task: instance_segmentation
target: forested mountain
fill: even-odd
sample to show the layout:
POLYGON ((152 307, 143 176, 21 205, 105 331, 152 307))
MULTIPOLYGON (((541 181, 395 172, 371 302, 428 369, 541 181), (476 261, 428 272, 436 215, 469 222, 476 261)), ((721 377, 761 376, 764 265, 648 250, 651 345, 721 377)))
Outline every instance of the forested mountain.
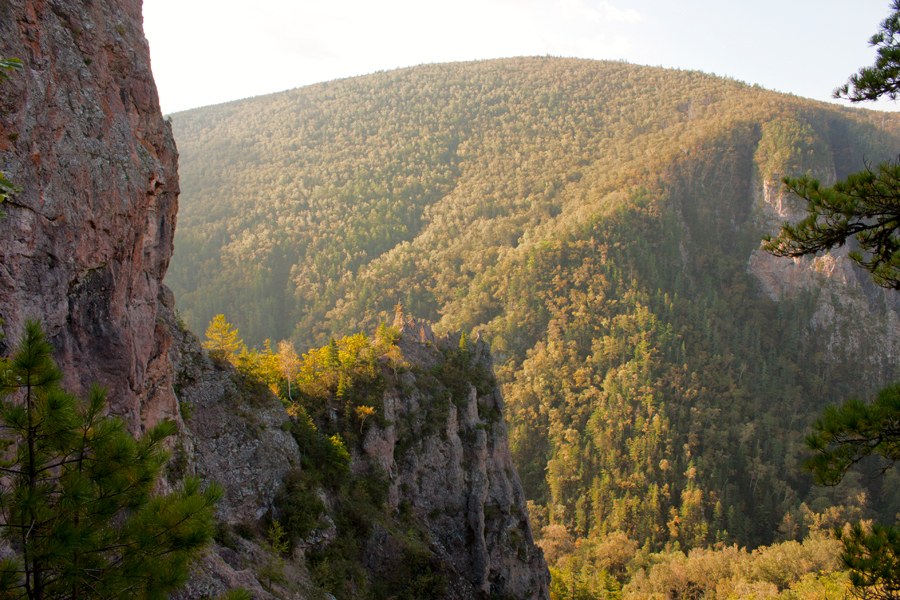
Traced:
POLYGON ((862 475, 834 489, 815 488, 802 469, 804 435, 823 407, 853 394, 863 395, 892 378, 900 346, 895 296, 862 284, 840 255, 808 262, 778 261, 757 252, 761 235, 798 210, 779 190, 780 176, 810 172, 828 182, 895 154, 900 144, 900 120, 893 115, 831 106, 696 72, 573 59, 523 58, 460 64, 430 65, 344 80, 172 115, 179 150, 182 193, 174 256, 166 282, 174 290, 182 316, 197 331, 220 312, 253 344, 290 337, 301 348, 324 345, 331 336, 373 330, 402 301, 408 314, 481 335, 491 343, 505 395, 513 455, 530 499, 535 526, 598 543, 614 534, 639 542, 648 552, 677 542, 681 549, 733 542, 751 546, 800 536, 831 507, 863 505, 865 513, 891 523, 900 508, 900 499, 882 492, 898 482, 862 475))

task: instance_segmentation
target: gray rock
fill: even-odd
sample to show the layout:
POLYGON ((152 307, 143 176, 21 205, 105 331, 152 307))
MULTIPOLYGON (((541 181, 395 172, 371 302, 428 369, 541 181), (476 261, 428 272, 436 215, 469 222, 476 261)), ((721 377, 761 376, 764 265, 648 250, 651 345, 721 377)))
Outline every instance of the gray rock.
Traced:
MULTIPOLYGON (((435 407, 436 398, 420 390, 412 372, 400 376, 401 389, 387 390, 384 401, 384 417, 394 423, 412 423, 404 432, 396 425, 370 428, 362 444, 367 457, 383 467, 391 477, 390 502, 396 509, 405 501, 432 536, 431 550, 445 564, 451 577, 448 598, 464 598, 504 594, 519 598, 549 598, 550 577, 542 552, 534 543, 524 493, 509 451, 500 390, 496 385, 480 397, 473 384, 467 383, 467 397, 450 402, 445 423, 436 431, 427 431, 424 412, 435 407)), ((423 374, 444 362, 443 351, 459 347, 459 334, 436 337, 428 323, 405 318, 397 324, 403 336, 398 343, 404 360, 423 374)), ((477 341, 470 353, 472 366, 478 363, 488 374, 493 372, 490 352, 485 342, 477 341)))

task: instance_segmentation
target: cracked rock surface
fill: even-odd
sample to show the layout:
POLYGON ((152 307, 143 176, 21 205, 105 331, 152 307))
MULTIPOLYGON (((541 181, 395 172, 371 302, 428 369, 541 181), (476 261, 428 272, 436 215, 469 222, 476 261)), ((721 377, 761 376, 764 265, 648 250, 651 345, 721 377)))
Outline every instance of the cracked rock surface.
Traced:
POLYGON ((5 319, 6 343, 15 340, 26 318, 40 318, 48 331, 70 389, 85 390, 95 381, 108 387, 112 411, 127 417, 135 429, 139 429, 142 397, 148 392, 147 368, 155 346, 157 298, 172 253, 178 194, 177 153, 169 124, 163 120, 151 71, 148 45, 142 33, 141 0, 74 2, 67 0, 4 0, 0 5, 0 56, 20 58, 26 66, 0 85, 0 168, 23 190, 3 206, 9 217, 0 221, 0 318, 5 319))

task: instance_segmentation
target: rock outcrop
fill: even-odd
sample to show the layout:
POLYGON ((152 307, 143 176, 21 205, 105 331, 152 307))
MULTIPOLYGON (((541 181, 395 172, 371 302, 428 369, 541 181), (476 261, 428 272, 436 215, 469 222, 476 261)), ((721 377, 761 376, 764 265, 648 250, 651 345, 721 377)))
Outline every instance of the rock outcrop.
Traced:
MULTIPOLYGON (((402 336, 388 362, 404 365, 405 372, 394 373, 385 361, 382 374, 389 383, 383 397, 383 426, 372 425, 351 452, 353 477, 361 479, 381 472, 389 482, 384 516, 360 542, 366 549, 360 563, 371 581, 379 581, 399 569, 408 549, 397 535, 412 521, 424 539, 448 600, 502 597, 538 600, 549 598, 549 572, 540 549, 534 544, 524 493, 509 452, 500 391, 493 382, 491 356, 487 344, 478 341, 469 355, 469 366, 484 375, 478 386, 467 380, 457 382, 465 395, 453 399, 438 375, 448 352, 460 346, 460 335, 436 336, 427 323, 404 319, 399 325, 402 336)), ((286 472, 303 464, 297 446, 289 432, 290 417, 266 386, 241 375, 226 363, 213 364, 194 335, 178 326, 165 295, 161 299, 159 320, 172 334, 168 349, 184 432, 176 444, 170 478, 173 484, 186 474, 197 474, 226 488, 218 513, 221 529, 245 531, 220 537, 196 566, 189 585, 178 595, 179 600, 196 600, 220 595, 237 585, 262 598, 303 598, 321 594, 307 571, 306 552, 323 550, 342 534, 331 517, 342 501, 328 486, 315 490, 329 508, 319 518, 319 526, 298 543, 294 558, 283 562, 284 576, 280 583, 263 585, 262 571, 273 560, 262 541, 262 523, 279 512, 272 505, 286 472)))
POLYGON ((175 451, 175 464, 180 465, 177 479, 184 475, 197 475, 207 481, 213 481, 223 486, 226 494, 219 506, 218 517, 223 521, 235 524, 256 522, 268 510, 286 472, 300 461, 297 444, 283 425, 290 422, 283 405, 264 383, 242 376, 227 362, 214 363, 205 352, 196 336, 179 325, 171 312, 167 297, 162 299, 158 318, 172 336, 172 342, 167 351, 173 377, 170 387, 176 394, 183 434, 179 437, 175 451))
MULTIPOLYGON (((777 257, 760 250, 752 253, 748 262, 748 271, 758 279, 765 294, 776 301, 785 298, 793 298, 799 291, 815 289, 824 281, 822 275, 829 280, 839 279, 841 285, 848 285, 854 277, 845 250, 813 258, 791 258, 777 257)), ((753 178, 751 194, 753 222, 764 232, 777 235, 784 222, 796 223, 806 217, 804 205, 800 199, 792 197, 783 191, 783 185, 778 176, 766 178, 757 173, 753 178)), ((833 174, 822 182, 829 186, 835 179, 833 174)))
MULTIPOLYGON (((390 503, 396 508, 405 502, 431 535, 431 550, 447 566, 451 598, 505 597, 536 599, 549 598, 550 576, 540 548, 534 545, 524 492, 509 451, 502 396, 496 383, 480 391, 470 382, 465 382, 466 396, 448 402, 446 416, 430 431, 426 422, 438 399, 422 385, 421 376, 445 361, 444 351, 459 348, 460 335, 435 336, 428 323, 407 318, 394 322, 402 335, 398 345, 404 362, 414 368, 400 375, 399 384, 384 393, 384 414, 391 426, 369 428, 362 445, 364 452, 391 476, 390 503)), ((479 340, 471 353, 470 363, 492 374, 493 366, 488 344, 479 340)))
POLYGON ((40 318, 49 332, 69 388, 84 389, 95 381, 109 387, 112 410, 127 417, 137 430, 141 420, 141 402, 155 383, 148 380, 147 371, 153 352, 166 342, 157 338, 157 296, 172 253, 178 194, 177 153, 169 125, 163 120, 151 71, 148 45, 142 33, 141 1, 73 2, 66 0, 8 0, 0 4, 0 56, 21 58, 26 67, 0 86, 0 168, 23 190, 4 206, 9 218, 0 220, 0 317, 6 321, 7 342, 14 338, 27 318, 40 318))
MULTIPOLYGON (((848 256, 853 243, 852 239, 847 245, 817 256, 794 258, 776 257, 760 249, 752 253, 748 261, 748 271, 756 277, 764 293, 776 301, 791 300, 803 291, 815 295, 815 309, 809 322, 810 332, 822 338, 826 358, 833 363, 858 364, 860 374, 882 385, 893 377, 900 352, 900 296, 895 292, 875 286, 867 273, 853 263, 848 256)), ((804 202, 785 193, 779 176, 765 178, 757 173, 752 191, 752 212, 754 225, 773 236, 778 234, 784 222, 796 223, 807 216, 804 202)), ((836 179, 833 166, 821 178, 823 185, 832 185, 836 179)))
POLYGON ((144 407, 147 414, 165 414, 158 409, 174 397, 182 433, 175 442, 167 483, 173 485, 189 474, 223 486, 225 494, 218 506, 217 516, 219 531, 215 541, 193 567, 192 576, 186 587, 175 596, 175 600, 195 600, 221 597, 231 589, 242 588, 258 600, 317 597, 322 594, 298 595, 296 590, 313 589, 303 562, 286 563, 286 574, 292 586, 263 586, 258 575, 261 566, 275 559, 257 539, 245 539, 231 531, 241 527, 254 531, 262 516, 270 509, 285 472, 299 462, 298 448, 293 438, 282 426, 289 418, 282 405, 266 386, 243 377, 226 363, 215 364, 204 351, 197 337, 178 323, 171 308, 171 292, 163 287, 157 321, 164 330, 157 338, 168 341, 152 362, 170 365, 167 377, 157 377, 154 369, 150 370, 158 385, 155 408, 144 407))

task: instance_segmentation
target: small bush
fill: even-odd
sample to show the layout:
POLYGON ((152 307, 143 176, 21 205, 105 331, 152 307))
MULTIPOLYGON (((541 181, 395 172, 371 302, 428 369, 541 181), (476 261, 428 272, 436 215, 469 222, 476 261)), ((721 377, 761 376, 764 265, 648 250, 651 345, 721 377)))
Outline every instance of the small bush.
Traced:
POLYGON ((179 406, 182 418, 184 421, 188 421, 193 417, 195 408, 193 404, 186 402, 182 401, 179 402, 179 406))
POLYGON ((234 368, 228 358, 228 356, 225 352, 217 350, 209 350, 209 357, 215 369, 221 371, 230 371, 234 368))
POLYGON ((274 501, 275 506, 278 511, 278 520, 282 525, 292 545, 306 537, 317 525, 320 515, 325 511, 325 507, 315 491, 316 481, 305 471, 298 469, 293 469, 285 475, 282 486, 276 495, 274 501))
POLYGON ((350 472, 351 457, 344 444, 340 434, 336 434, 322 441, 324 463, 319 467, 327 481, 336 485, 341 483, 350 472))
POLYGON ((237 550, 237 541, 234 530, 230 523, 221 520, 216 522, 215 526, 214 539, 218 545, 234 550, 237 550))
POLYGON ((183 445, 179 442, 167 466, 167 477, 170 482, 176 482, 181 480, 187 475, 189 463, 190 462, 185 449, 183 445))
POLYGON ((241 537, 247 540, 254 540, 257 536, 256 529, 252 523, 244 521, 245 522, 238 523, 234 528, 234 532, 238 534, 241 537))

